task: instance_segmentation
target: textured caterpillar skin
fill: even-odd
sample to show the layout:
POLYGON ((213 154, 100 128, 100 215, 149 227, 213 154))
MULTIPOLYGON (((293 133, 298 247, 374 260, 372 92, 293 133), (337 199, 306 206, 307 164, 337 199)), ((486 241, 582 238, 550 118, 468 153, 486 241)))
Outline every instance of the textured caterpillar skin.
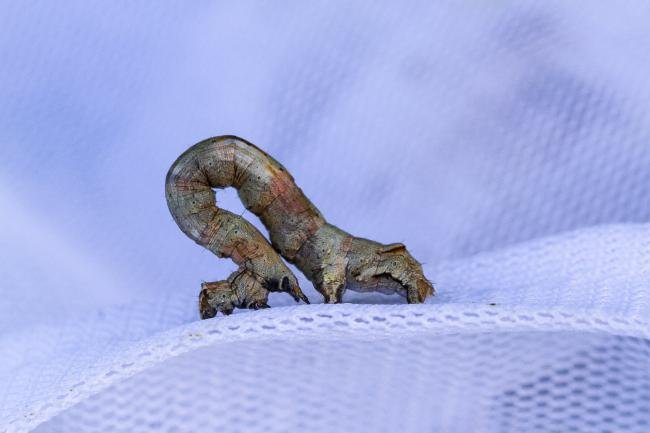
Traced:
POLYGON ((421 265, 408 252, 403 244, 383 244, 354 236, 328 223, 295 183, 293 178, 282 165, 256 146, 236 136, 219 136, 202 141, 191 147, 173 163, 166 177, 166 198, 171 214, 182 231, 189 237, 218 256, 230 258, 240 267, 225 280, 203 284, 199 299, 201 318, 213 317, 218 311, 228 315, 236 308, 267 308, 268 292, 273 291, 287 292, 297 301, 309 302, 299 287, 296 279, 278 254, 297 266, 329 303, 341 302, 344 291, 349 288, 358 291, 380 291, 384 293, 400 293, 411 303, 423 302, 426 297, 433 294, 433 287, 423 274, 421 265), (219 188, 235 187, 246 209, 258 216, 269 232, 271 245, 253 225, 240 216, 217 207, 213 188, 219 188))

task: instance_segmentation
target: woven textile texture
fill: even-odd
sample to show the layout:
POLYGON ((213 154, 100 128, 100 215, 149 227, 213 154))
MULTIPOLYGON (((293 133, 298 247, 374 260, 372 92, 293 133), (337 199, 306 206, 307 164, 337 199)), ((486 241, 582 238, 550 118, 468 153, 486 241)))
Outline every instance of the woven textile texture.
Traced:
MULTIPOLYGON (((58 2, 2 3, 0 10, 0 387, 0 432, 487 432, 650 432, 650 187, 650 7, 647 3, 545 2, 361 2, 58 2), (325 305, 304 276, 296 274, 312 305, 295 305, 286 294, 271 295, 272 309, 198 321, 197 299, 200 282, 224 279, 235 267, 185 238, 168 213, 163 192, 166 171, 180 152, 201 139, 231 133, 254 142, 284 164, 329 221, 354 234, 384 242, 404 242, 436 285, 437 296, 423 305, 408 305, 398 296, 346 293, 343 305, 325 305)), ((218 191, 220 204, 261 226, 241 205, 234 190, 218 191)))

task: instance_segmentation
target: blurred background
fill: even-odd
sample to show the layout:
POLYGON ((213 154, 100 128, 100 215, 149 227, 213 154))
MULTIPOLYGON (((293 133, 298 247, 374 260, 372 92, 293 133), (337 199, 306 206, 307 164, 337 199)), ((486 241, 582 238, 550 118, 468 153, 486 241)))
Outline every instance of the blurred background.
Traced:
MULTIPOLYGON (((184 237, 169 215, 163 195, 164 176, 172 161, 190 145, 212 135, 237 134, 261 146, 288 168, 300 186, 330 221, 357 235, 388 242, 402 241, 428 265, 587 225, 614 222, 646 221, 650 215, 649 169, 650 35, 647 26, 650 11, 642 4, 620 8, 588 3, 468 2, 290 2, 280 5, 263 2, 47 2, 3 3, 0 16, 2 64, 0 68, 0 278, 3 296, 0 324, 47 319, 75 308, 129 300, 136 296, 154 300, 163 293, 181 292, 194 299, 201 280, 222 279, 232 268, 230 261, 220 261, 184 237), (19 304, 30 304, 31 317, 13 313, 19 304)), ((217 196, 228 209, 244 212, 233 190, 217 196)))
MULTIPOLYGON (((0 248, 0 336, 6 350, 4 373, 34 361, 26 329, 49 329, 73 318, 97 318, 122 305, 151 305, 151 314, 136 318, 145 325, 134 332, 129 314, 114 323, 130 340, 197 319, 196 302, 200 282, 224 279, 235 267, 186 239, 170 217, 164 197, 164 174, 177 156, 189 146, 212 135, 236 134, 262 147, 288 168, 301 188, 331 222, 356 235, 384 242, 404 242, 439 288, 438 302, 455 301, 436 271, 448 263, 552 235, 603 224, 647 222, 650 216, 650 28, 650 5, 643 3, 471 1, 345 2, 143 2, 1 2, 0 11, 0 248), (180 309, 166 309, 170 298, 179 299, 180 309)), ((232 211, 245 212, 233 190, 217 193, 217 201, 232 211)), ((351 298, 354 302, 403 302, 378 296, 351 298)), ((301 284, 313 301, 321 300, 302 276, 301 284)), ((273 295, 272 307, 290 303, 288 298, 273 295)), ((243 214, 261 228, 253 214, 243 214)))

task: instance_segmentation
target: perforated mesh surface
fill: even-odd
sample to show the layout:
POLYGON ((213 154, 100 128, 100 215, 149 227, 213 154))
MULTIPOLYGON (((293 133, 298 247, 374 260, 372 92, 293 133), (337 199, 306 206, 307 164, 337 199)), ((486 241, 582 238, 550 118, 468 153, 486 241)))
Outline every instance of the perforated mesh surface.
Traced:
POLYGON ((129 357, 132 361, 106 373, 105 377, 124 376, 124 370, 141 371, 123 381, 116 380, 99 394, 87 398, 40 427, 37 431, 196 431, 208 427, 236 431, 264 430, 269 431, 514 431, 525 429, 548 432, 587 429, 594 431, 647 431, 650 405, 650 346, 647 335, 634 332, 638 324, 626 320, 574 315, 564 312, 543 313, 522 309, 379 306, 342 306, 338 307, 314 307, 313 311, 297 308, 259 313, 254 318, 241 315, 228 323, 196 324, 166 336, 129 357), (152 367, 141 369, 142 358, 157 358, 152 367))
POLYGON ((276 431, 452 431, 462 432, 486 430, 516 432, 531 428, 540 432, 563 432, 588 427, 595 432, 620 431, 646 432, 649 420, 642 415, 650 410, 650 378, 647 371, 650 349, 647 340, 590 333, 529 332, 461 333, 416 335, 393 340, 360 341, 349 338, 340 341, 275 339, 212 345, 168 360, 82 402, 36 431, 86 431, 93 432, 147 430, 178 432, 195 432, 210 428, 239 432, 261 429, 276 431), (250 355, 259 352, 263 345, 263 357, 250 355))
MULTIPOLYGON (((0 432, 186 431, 515 432, 648 432, 650 426, 650 115, 648 6, 641 2, 621 8, 584 2, 505 3, 466 6, 453 2, 360 3, 228 4, 59 4, 2 5, 0 49, 9 61, 0 63, 0 416, 0 432), (163 180, 170 163, 190 144, 216 134, 238 134, 262 147, 284 164, 327 219, 354 234, 387 242, 404 241, 435 284, 439 295, 422 306, 408 306, 397 296, 345 294, 345 306, 291 306, 286 296, 272 295, 271 310, 197 322, 196 301, 200 281, 223 279, 233 268, 185 238, 169 216, 163 195, 163 180)), ((235 193, 225 190, 219 198, 224 207, 243 213, 235 193)), ((299 282, 313 302, 321 299, 302 275, 299 282)))

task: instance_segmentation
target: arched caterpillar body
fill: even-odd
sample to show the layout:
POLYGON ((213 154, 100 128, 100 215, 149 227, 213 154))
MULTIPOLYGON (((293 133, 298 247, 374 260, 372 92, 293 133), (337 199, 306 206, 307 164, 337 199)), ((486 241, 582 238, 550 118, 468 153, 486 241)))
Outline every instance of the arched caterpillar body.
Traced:
POLYGON ((213 317, 218 311, 228 314, 235 308, 267 308, 268 291, 282 291, 291 294, 295 300, 309 302, 299 287, 297 280, 278 254, 297 266, 329 303, 340 303, 345 289, 403 294, 410 303, 423 302, 426 297, 433 294, 433 287, 423 274, 421 265, 409 254, 404 245, 398 243, 385 245, 366 239, 356 237, 328 223, 295 183, 293 178, 282 165, 256 146, 236 136, 219 136, 202 141, 189 148, 173 163, 166 177, 166 196, 169 209, 180 229, 189 237, 218 256, 231 258, 239 267, 227 280, 203 284, 200 296, 200 311, 203 318, 213 317), (260 218, 270 235, 271 245, 256 228, 242 217, 217 207, 214 189, 235 187, 245 207, 260 218))

